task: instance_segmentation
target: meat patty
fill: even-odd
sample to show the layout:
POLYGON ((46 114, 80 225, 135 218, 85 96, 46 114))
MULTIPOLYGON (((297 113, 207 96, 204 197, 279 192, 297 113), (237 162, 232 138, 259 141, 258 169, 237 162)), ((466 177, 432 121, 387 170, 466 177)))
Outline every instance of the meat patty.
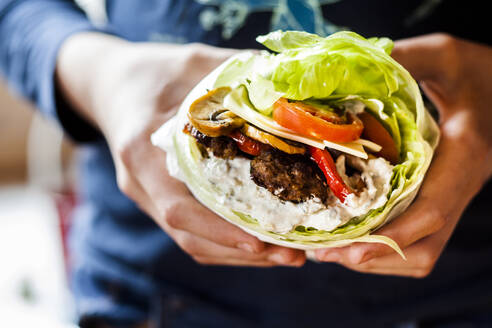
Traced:
POLYGON ((256 184, 267 189, 282 200, 289 201, 296 203, 302 202, 314 197, 319 198, 324 204, 328 197, 328 187, 322 173, 315 163, 305 156, 299 155, 290 155, 274 149, 264 151, 251 161, 251 166, 250 173, 253 180, 256 184))
POLYGON ((238 155, 239 149, 237 146, 235 141, 230 138, 225 136, 217 137, 211 137, 207 136, 200 132, 190 124, 186 124, 184 131, 188 133, 196 139, 200 145, 204 146, 207 150, 212 152, 214 156, 225 159, 232 159, 238 155))
MULTIPOLYGON (((315 163, 305 156, 301 155, 291 155, 270 147, 262 151, 260 155, 253 158, 251 162, 251 167, 250 171, 251 177, 256 184, 267 189, 282 200, 297 203, 302 202, 314 197, 318 198, 325 204, 328 197, 328 187, 322 173, 315 163)), ((228 137, 210 137, 203 134, 196 129, 190 124, 186 124, 184 131, 194 137, 197 141, 199 145, 205 148, 204 155, 208 155, 206 151, 211 151, 214 156, 226 159, 231 159, 242 154, 235 141, 228 137)))
POLYGON ((208 149, 211 150, 214 156, 226 159, 232 159, 236 157, 239 151, 236 142, 230 138, 222 136, 223 137, 219 137, 211 138, 210 142, 207 146, 208 149))

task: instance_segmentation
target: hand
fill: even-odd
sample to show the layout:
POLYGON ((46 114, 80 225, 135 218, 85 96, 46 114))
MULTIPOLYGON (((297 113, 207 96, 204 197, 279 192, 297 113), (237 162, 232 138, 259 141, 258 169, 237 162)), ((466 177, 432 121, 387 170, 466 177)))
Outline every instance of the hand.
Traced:
POLYGON ((67 98, 84 117, 98 127, 108 142, 115 165, 119 187, 159 224, 176 243, 199 263, 219 265, 269 266, 280 265, 301 266, 305 260, 304 252, 271 245, 267 245, 216 215, 196 201, 183 183, 169 176, 166 169, 165 153, 150 144, 150 135, 167 120, 175 114, 177 108, 190 90, 207 74, 236 51, 197 44, 187 45, 154 44, 144 43, 136 44, 126 42, 114 37, 93 33, 85 33, 73 36, 65 42, 60 51, 57 64, 57 76, 60 89, 67 98))
POLYGON ((380 244, 357 243, 343 248, 318 250, 315 254, 319 260, 337 262, 351 269, 362 272, 417 277, 424 277, 429 275, 452 233, 466 206, 490 177, 492 172, 492 116, 489 103, 492 92, 492 48, 457 39, 446 34, 434 34, 396 42, 392 56, 406 68, 421 85, 425 93, 438 109, 440 114, 441 141, 436 151, 435 156, 416 200, 406 212, 375 233, 388 236, 397 242, 407 256, 407 262, 388 247, 380 244))

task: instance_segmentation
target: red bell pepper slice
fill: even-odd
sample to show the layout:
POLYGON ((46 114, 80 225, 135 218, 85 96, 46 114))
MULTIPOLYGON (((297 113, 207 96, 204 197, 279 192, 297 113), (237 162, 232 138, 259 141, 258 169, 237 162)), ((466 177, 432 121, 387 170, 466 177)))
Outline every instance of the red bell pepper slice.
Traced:
POLYGON ((338 173, 333 159, 330 154, 327 150, 323 150, 315 147, 309 146, 309 150, 312 160, 316 162, 320 169, 321 169, 327 180, 328 185, 336 197, 343 203, 348 195, 354 193, 352 189, 346 185, 341 177, 338 173))
POLYGON ((364 125, 364 130, 362 136, 367 139, 371 140, 382 147, 381 151, 377 153, 377 155, 384 158, 390 162, 395 166, 399 161, 399 154, 395 144, 394 140, 391 135, 381 123, 373 116, 369 112, 364 112, 358 115, 364 125))
POLYGON ((229 134, 229 135, 236 143, 237 144, 239 149, 245 153, 249 154, 253 156, 258 156, 261 152, 262 148, 263 145, 259 142, 246 136, 238 130, 236 130, 229 134))

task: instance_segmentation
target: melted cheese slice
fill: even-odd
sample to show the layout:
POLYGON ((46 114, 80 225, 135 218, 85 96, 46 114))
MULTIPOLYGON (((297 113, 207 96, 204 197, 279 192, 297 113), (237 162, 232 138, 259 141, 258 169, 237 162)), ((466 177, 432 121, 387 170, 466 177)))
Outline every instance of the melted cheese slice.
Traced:
POLYGON ((374 152, 379 152, 382 148, 383 147, 369 140, 363 139, 357 139, 359 140, 355 140, 353 143, 361 145, 374 152))
POLYGON ((334 149, 360 158, 367 159, 369 155, 365 152, 364 147, 376 152, 382 149, 380 146, 368 140, 361 139, 348 143, 339 143, 303 136, 289 129, 282 127, 270 117, 264 116, 246 104, 239 98, 237 93, 232 92, 224 98, 224 107, 228 109, 241 118, 263 130, 280 137, 298 142, 322 149, 326 147, 334 149))

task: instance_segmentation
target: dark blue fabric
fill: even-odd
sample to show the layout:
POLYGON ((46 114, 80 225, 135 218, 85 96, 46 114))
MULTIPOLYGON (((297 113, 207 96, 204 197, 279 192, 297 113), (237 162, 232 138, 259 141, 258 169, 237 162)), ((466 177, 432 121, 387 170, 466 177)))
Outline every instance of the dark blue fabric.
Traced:
MULTIPOLYGON (((162 327, 260 327, 349 326, 382 327, 399 322, 437 322, 448 314, 473 316, 474 311, 481 311, 481 318, 486 318, 492 302, 492 251, 490 211, 492 188, 490 183, 469 207, 433 273, 428 278, 420 280, 360 274, 334 264, 308 263, 301 269, 283 268, 263 269, 199 266, 175 245, 173 241, 117 189, 114 168, 108 148, 93 129, 77 117, 56 94, 53 74, 57 50, 64 39, 73 33, 95 29, 71 1, 51 0, 31 0, 27 1, 0 1, 0 68, 12 87, 31 100, 44 112, 59 119, 69 134, 77 141, 94 141, 84 145, 80 160, 80 184, 77 188, 82 201, 76 212, 71 238, 71 249, 73 257, 73 287, 80 315, 98 317, 118 325, 141 321, 150 317, 160 322, 162 327)), ((342 28, 349 28, 366 36, 386 36, 398 38, 439 31, 445 31, 470 39, 486 43, 490 40, 480 15, 485 12, 478 1, 468 1, 466 7, 452 1, 358 1, 246 0, 162 0, 126 1, 106 0, 107 15, 113 32, 129 40, 185 43, 202 42, 219 46, 239 48, 256 48, 255 36, 276 28, 292 28, 327 34, 342 28), (287 5, 288 12, 278 10, 280 1, 287 5)))
POLYGON ((79 32, 97 30, 89 22, 84 13, 70 1, 56 0, 0 0, 0 71, 7 80, 13 91, 33 101, 37 107, 47 115, 59 118, 64 125, 72 126, 66 130, 74 139, 87 140, 98 137, 96 131, 83 121, 72 111, 68 110, 66 104, 57 96, 54 86, 54 75, 57 52, 63 41, 71 35, 79 32))

